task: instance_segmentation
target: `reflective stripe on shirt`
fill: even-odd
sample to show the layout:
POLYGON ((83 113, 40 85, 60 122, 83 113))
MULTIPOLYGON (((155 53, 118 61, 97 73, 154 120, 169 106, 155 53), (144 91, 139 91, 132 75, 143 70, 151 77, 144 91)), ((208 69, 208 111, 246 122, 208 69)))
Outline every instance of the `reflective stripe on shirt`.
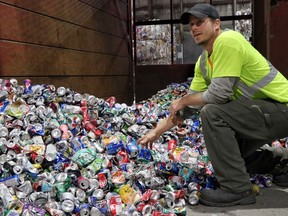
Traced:
MULTIPOLYGON (((276 68, 269 62, 268 61, 270 69, 269 73, 257 82, 253 84, 253 85, 249 87, 246 83, 243 82, 239 79, 236 84, 235 84, 238 89, 243 93, 242 97, 252 98, 259 90, 263 88, 271 82, 273 81, 276 76, 278 72, 276 68)), ((207 74, 206 65, 206 51, 204 50, 200 58, 200 68, 202 72, 204 78, 207 85, 209 85, 211 82, 207 74)))

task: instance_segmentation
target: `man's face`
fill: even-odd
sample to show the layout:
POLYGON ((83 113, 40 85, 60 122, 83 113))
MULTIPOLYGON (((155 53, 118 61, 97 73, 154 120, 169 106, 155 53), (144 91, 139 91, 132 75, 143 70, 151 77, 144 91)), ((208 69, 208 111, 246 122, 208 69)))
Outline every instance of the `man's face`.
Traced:
POLYGON ((211 21, 210 18, 199 19, 195 17, 191 16, 189 24, 190 26, 190 30, 191 34, 195 41, 197 45, 205 45, 209 43, 209 41, 215 37, 215 30, 217 27, 217 26, 216 22, 211 21))

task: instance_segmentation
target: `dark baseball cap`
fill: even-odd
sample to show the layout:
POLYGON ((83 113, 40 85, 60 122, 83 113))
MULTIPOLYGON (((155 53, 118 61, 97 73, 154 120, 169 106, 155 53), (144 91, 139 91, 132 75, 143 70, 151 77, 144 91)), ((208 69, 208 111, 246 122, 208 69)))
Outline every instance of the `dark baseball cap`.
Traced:
POLYGON ((180 20, 182 24, 189 24, 190 17, 191 15, 199 19, 204 19, 202 18, 210 17, 216 19, 220 19, 220 17, 218 12, 215 7, 209 4, 197 4, 193 6, 190 11, 186 12, 185 12, 181 15, 180 20))

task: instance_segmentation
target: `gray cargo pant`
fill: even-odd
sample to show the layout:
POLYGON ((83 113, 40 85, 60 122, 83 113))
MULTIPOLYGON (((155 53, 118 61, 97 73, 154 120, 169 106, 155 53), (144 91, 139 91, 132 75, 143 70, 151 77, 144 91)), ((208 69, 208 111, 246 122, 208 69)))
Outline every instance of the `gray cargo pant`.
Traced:
POLYGON ((225 104, 209 104, 204 106, 201 111, 201 119, 204 138, 209 157, 215 172, 217 178, 220 184, 222 189, 233 192, 238 193, 251 189, 250 176, 246 170, 244 158, 249 156, 259 148, 265 144, 273 141, 277 139, 288 137, 288 106, 280 103, 263 100, 251 100, 242 98, 225 104))

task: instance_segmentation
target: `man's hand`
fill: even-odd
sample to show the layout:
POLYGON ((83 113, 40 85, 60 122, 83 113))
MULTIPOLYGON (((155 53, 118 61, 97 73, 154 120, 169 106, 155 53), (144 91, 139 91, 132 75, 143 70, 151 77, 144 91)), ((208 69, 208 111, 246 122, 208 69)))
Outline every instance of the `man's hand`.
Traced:
POLYGON ((175 122, 174 118, 175 120, 177 113, 177 112, 183 109, 184 108, 180 100, 182 99, 180 98, 178 99, 177 99, 171 102, 171 104, 169 110, 170 114, 170 118, 174 120, 172 121, 175 122))
POLYGON ((137 140, 137 144, 141 144, 142 148, 147 148, 151 149, 152 147, 153 142, 157 140, 159 138, 159 134, 158 136, 157 133, 153 130, 149 131, 148 133, 137 140))

